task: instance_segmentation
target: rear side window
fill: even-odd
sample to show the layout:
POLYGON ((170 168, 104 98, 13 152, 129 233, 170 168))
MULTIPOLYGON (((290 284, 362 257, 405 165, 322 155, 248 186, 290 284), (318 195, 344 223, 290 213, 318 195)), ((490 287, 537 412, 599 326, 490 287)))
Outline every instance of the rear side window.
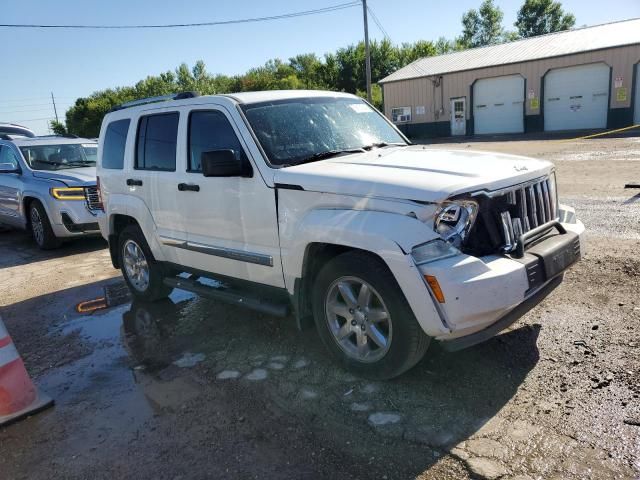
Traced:
POLYGON ((135 168, 146 170, 175 171, 176 167, 176 156, 177 134, 179 118, 179 113, 171 113, 152 115, 141 117, 138 129, 136 148, 136 159, 135 168))
POLYGON ((127 135, 130 123, 129 118, 112 122, 107 127, 103 146, 102 163, 102 167, 106 169, 123 169, 125 149, 127 135))
POLYGON ((188 171, 193 172, 201 172, 201 156, 203 152, 218 150, 234 150, 238 158, 245 154, 236 134, 226 116, 221 111, 195 111, 190 114, 189 123, 189 137, 188 141, 189 149, 189 158, 188 171))

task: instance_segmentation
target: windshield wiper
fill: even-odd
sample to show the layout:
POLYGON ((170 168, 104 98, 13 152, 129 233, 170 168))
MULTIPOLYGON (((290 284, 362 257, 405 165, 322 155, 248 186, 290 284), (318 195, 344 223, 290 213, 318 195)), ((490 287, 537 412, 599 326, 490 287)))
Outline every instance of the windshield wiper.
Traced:
POLYGON ((378 143, 374 143, 361 147, 361 148, 368 151, 373 149, 374 148, 381 148, 389 146, 407 146, 409 145, 405 143, 395 142, 390 143, 386 142, 376 142, 378 143))
POLYGON ((325 151, 316 153, 302 160, 295 163, 297 165, 308 163, 325 159, 345 154, 358 153, 363 153, 366 151, 362 148, 355 148, 351 149, 338 149, 325 151))
POLYGON ((90 164, 94 164, 97 162, 89 161, 76 161, 72 162, 69 162, 61 165, 78 166, 85 166, 90 164))

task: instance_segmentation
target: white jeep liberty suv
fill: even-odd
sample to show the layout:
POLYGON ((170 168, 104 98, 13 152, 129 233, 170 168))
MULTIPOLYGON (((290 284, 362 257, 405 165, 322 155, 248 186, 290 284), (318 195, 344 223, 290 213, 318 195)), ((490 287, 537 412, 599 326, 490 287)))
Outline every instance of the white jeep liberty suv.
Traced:
POLYGON ((202 97, 192 92, 131 102, 115 108, 104 118, 99 140, 98 183, 105 213, 99 217, 101 232, 108 241, 114 267, 120 268, 134 297, 151 301, 167 296, 174 287, 278 316, 294 315, 301 329, 314 323, 326 347, 343 367, 368 378, 387 379, 405 372, 422 358, 432 338, 450 350, 458 350, 490 338, 522 316, 561 283, 564 271, 580 258, 583 227, 571 208, 558 205, 554 167, 546 161, 481 152, 432 150, 410 143, 386 118, 366 102, 350 94, 315 91, 268 91, 202 97))

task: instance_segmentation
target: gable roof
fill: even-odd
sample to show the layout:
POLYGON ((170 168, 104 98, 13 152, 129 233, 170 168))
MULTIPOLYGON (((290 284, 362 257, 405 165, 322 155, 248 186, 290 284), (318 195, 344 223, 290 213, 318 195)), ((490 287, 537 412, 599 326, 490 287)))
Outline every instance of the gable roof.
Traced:
POLYGON ((496 45, 475 48, 443 55, 423 58, 417 60, 379 81, 378 83, 383 83, 481 68, 529 61, 634 44, 640 44, 640 18, 558 32, 496 45))

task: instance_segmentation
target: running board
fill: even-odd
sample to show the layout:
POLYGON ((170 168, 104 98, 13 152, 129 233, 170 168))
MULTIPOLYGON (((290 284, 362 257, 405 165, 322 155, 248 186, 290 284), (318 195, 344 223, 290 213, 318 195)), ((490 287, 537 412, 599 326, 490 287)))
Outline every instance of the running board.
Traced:
POLYGON ((191 278, 171 277, 164 278, 164 284, 170 287, 192 292, 200 296, 238 306, 242 306, 266 314, 279 317, 286 317, 289 313, 289 306, 284 303, 278 303, 264 299, 246 292, 237 291, 224 287, 213 287, 202 284, 191 278))

